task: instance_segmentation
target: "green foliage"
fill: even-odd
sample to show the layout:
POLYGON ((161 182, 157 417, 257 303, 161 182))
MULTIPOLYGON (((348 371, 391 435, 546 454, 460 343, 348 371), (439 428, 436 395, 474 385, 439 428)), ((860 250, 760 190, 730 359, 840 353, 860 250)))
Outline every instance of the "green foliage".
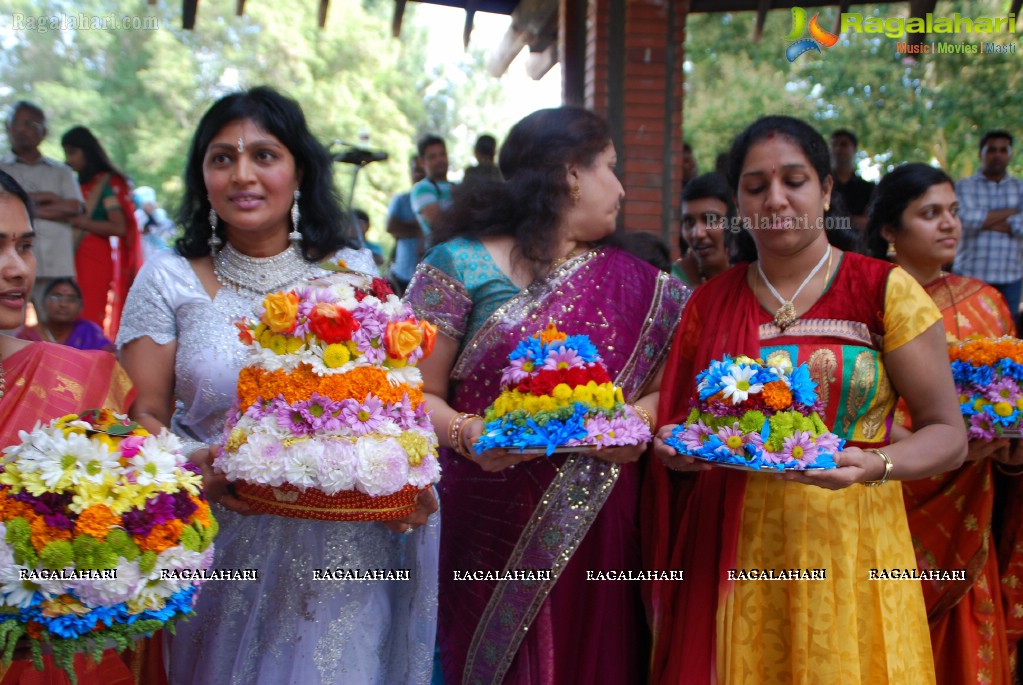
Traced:
MULTIPOLYGON (((781 10, 769 12, 761 41, 752 43, 755 13, 690 15, 687 29, 684 123, 685 138, 693 145, 702 172, 712 171, 716 154, 727 151, 733 137, 759 116, 784 113, 810 120, 826 136, 836 128, 852 128, 860 139, 860 154, 885 172, 907 161, 937 162, 956 179, 974 172, 978 163, 977 144, 984 131, 993 128, 1015 129, 1023 118, 1023 77, 1019 54, 927 54, 914 61, 896 53, 896 39, 874 34, 842 34, 838 43, 821 54, 810 52, 790 64, 784 56, 790 24, 790 12, 781 10)), ((964 17, 1005 16, 1010 4, 1003 0, 941 1, 934 10, 937 17, 959 12, 964 17)), ((927 35, 924 42, 1019 43, 1019 35, 1001 34, 927 35)), ((854 6, 851 11, 878 17, 906 17, 907 3, 854 6)), ((832 32, 839 16, 835 7, 820 9, 821 25, 832 32)), ((1010 172, 1023 176, 1023 156, 1016 155, 1010 172)))
POLYGON ((139 570, 142 575, 149 575, 155 567, 158 558, 156 553, 150 550, 147 550, 141 554, 139 560, 138 559, 139 570))
POLYGON ((125 530, 118 528, 110 530, 106 539, 106 543, 116 555, 122 557, 128 561, 133 561, 139 556, 141 552, 139 548, 125 530))
POLYGON ((52 570, 60 570, 74 565, 74 551, 71 543, 61 540, 56 540, 47 544, 39 554, 40 560, 45 568, 52 570))

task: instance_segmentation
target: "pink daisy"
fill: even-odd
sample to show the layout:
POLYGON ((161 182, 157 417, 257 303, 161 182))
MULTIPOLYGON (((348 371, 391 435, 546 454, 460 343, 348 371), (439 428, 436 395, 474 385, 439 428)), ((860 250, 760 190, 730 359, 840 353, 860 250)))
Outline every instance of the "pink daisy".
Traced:
POLYGON ((992 419, 986 412, 980 411, 970 417, 970 425, 968 431, 968 438, 989 441, 995 439, 997 435, 992 419))
POLYGON ((610 421, 604 415, 596 415, 589 419, 585 425, 587 432, 585 443, 596 445, 602 447, 607 447, 620 444, 615 438, 615 433, 610 421))
POLYGON ((557 370, 575 368, 584 366, 584 360, 577 353, 574 349, 569 349, 563 346, 556 349, 550 350, 543 363, 543 368, 549 370, 557 370))
POLYGON ((795 434, 784 439, 781 454, 785 459, 783 461, 795 461, 804 466, 817 459, 818 449, 813 440, 813 436, 809 433, 798 430, 795 434))
POLYGON ((363 404, 351 399, 344 401, 341 416, 342 420, 357 434, 362 435, 377 431, 386 418, 382 401, 375 397, 369 395, 363 404))
POLYGON ((511 361, 509 365, 503 371, 500 381, 503 386, 517 385, 519 383, 529 377, 529 372, 534 368, 534 362, 531 358, 525 357, 521 357, 511 361), (524 365, 528 365, 524 369, 524 365))
POLYGON ((716 435, 722 441, 722 447, 735 456, 745 456, 745 445, 747 441, 736 423, 731 426, 726 426, 719 429, 716 435))
POLYGON ((992 402, 1008 402, 1014 404, 1021 396, 1020 386, 1012 378, 1003 378, 988 387, 984 394, 987 399, 992 402))
POLYGON ((701 421, 699 421, 688 426, 683 432, 680 437, 681 441, 689 453, 693 454, 698 453, 706 441, 714 432, 701 421))

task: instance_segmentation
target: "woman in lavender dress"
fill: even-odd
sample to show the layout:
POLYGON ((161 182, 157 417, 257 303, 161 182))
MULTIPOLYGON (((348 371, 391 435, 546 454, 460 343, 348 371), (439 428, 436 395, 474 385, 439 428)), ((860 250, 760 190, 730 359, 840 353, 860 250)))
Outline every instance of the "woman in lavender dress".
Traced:
POLYGON ((332 182, 329 156, 310 134, 299 105, 270 89, 258 88, 222 98, 204 115, 193 141, 185 176, 186 190, 181 218, 186 231, 175 252, 158 255, 147 263, 130 292, 118 340, 125 366, 142 390, 134 407, 136 418, 153 431, 167 424, 196 450, 192 458, 203 466, 208 494, 214 502, 221 532, 216 541, 216 568, 257 570, 258 580, 211 582, 205 586, 191 620, 180 625, 170 644, 170 682, 182 684, 295 685, 429 683, 435 630, 438 525, 432 493, 426 494, 412 518, 394 524, 321 522, 250 514, 210 466, 208 446, 218 442, 236 392, 236 380, 246 356, 233 322, 252 313, 267 293, 291 288, 306 277, 324 274, 315 261, 335 254, 355 270, 376 273, 369 251, 355 249, 341 236, 342 211, 332 182), (315 569, 410 569, 411 581, 329 581, 314 579, 315 569))

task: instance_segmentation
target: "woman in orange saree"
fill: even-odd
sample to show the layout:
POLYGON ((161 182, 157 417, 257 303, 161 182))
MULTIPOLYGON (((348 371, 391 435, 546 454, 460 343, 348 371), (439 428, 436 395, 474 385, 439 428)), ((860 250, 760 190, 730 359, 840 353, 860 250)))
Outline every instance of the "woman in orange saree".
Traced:
MULTIPOLYGON (((135 394, 130 379, 111 354, 98 351, 81 351, 62 345, 22 341, 0 334, 0 449, 19 441, 18 431, 29 431, 39 422, 96 407, 105 407, 126 412, 135 394)), ((24 322, 25 306, 35 278, 35 261, 32 251, 33 233, 29 214, 27 194, 8 176, 0 171, 0 330, 15 329, 24 322)), ((142 641, 136 650, 119 655, 113 650, 106 650, 98 663, 79 655, 75 658, 75 671, 80 685, 136 685, 165 683, 160 650, 146 650, 150 641, 142 641)), ((0 664, 0 685, 64 685, 70 679, 44 655, 44 671, 37 671, 29 659, 20 659, 16 657, 8 668, 0 664)))
MULTIPOLYGON (((992 533, 993 504, 992 469, 994 461, 1009 458, 1008 440, 971 440, 967 460, 961 468, 927 479, 902 483, 914 548, 920 569, 965 569, 964 580, 926 580, 922 583, 929 623, 938 685, 956 685, 962 683, 1008 684, 1012 682, 996 547, 992 533)), ((868 222, 867 237, 874 257, 889 256, 921 284, 941 311, 947 339, 951 342, 976 336, 995 337, 1015 334, 1012 318, 1004 300, 997 290, 979 280, 942 272, 942 265, 953 261, 962 234, 953 182, 943 171, 925 164, 904 164, 885 176, 878 186, 868 222)), ((897 440, 909 435, 910 423, 900 405, 892 437, 897 440)))

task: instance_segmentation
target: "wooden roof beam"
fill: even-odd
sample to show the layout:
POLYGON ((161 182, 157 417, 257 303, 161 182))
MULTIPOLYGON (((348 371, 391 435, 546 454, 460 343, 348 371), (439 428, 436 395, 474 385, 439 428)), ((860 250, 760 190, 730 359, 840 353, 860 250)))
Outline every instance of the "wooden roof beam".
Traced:
POLYGON ((196 22, 198 0, 183 0, 182 19, 182 25, 184 30, 193 30, 196 22))
POLYGON ((758 0, 757 13, 753 37, 753 42, 759 42, 762 37, 767 14, 771 7, 771 0, 758 0))
POLYGON ((329 4, 329 0, 320 0, 319 5, 317 19, 319 28, 322 29, 325 27, 329 4))

